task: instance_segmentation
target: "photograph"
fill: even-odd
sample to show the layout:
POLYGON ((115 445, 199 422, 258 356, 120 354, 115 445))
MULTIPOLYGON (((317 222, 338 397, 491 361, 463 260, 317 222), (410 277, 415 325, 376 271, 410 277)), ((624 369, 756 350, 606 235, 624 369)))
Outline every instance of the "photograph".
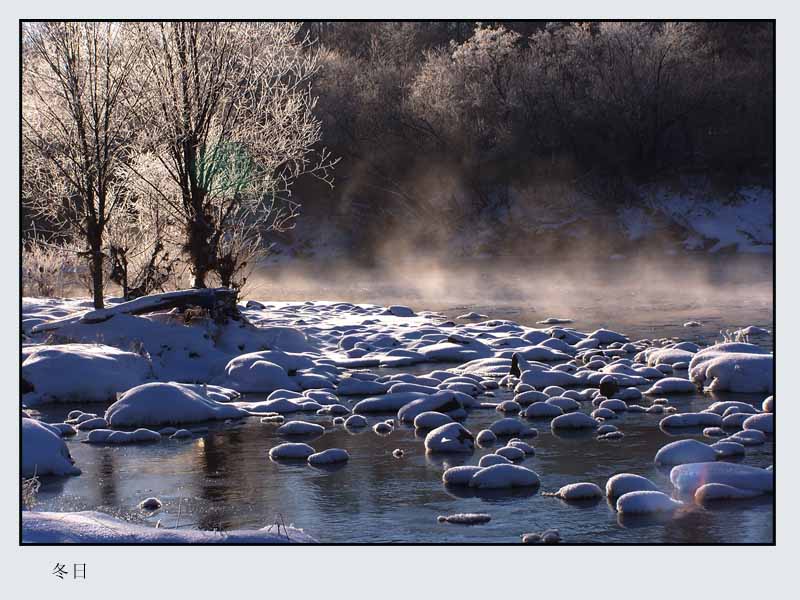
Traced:
MULTIPOLYGON (((262 18, 100 18, 19 18, 5 49, 19 97, 7 92, 19 143, 8 138, 10 179, 19 181, 18 224, 7 216, 9 344, 20 393, 7 418, 18 422, 17 507, 4 511, 12 529, 6 538, 47 584, 101 577, 94 557, 75 546, 271 545, 374 546, 513 546, 516 550, 481 548, 479 565, 524 567, 527 546, 702 546, 700 556, 714 556, 718 546, 776 546, 775 478, 776 94, 776 51, 776 18, 599 18, 535 19, 546 11, 531 4, 528 19, 407 18, 306 20, 262 18)), ((294 562, 333 561, 338 548, 281 551, 294 562)), ((662 568, 652 548, 632 549, 662 568)), ((728 554, 727 576, 736 577, 737 554, 728 554)), ((157 549, 158 564, 182 551, 157 549)), ((421 549, 432 561, 451 549, 421 549)), ((792 38, 788 18, 777 38, 792 38)), ((322 13, 297 6, 300 17, 322 13)), ((400 561, 392 578, 411 568, 400 561)))

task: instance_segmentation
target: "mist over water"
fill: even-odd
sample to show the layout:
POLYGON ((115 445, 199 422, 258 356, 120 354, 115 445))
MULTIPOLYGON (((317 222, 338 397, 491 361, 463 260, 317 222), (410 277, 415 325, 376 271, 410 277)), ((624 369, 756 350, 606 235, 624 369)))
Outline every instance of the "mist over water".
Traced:
POLYGON ((439 256, 398 257, 370 266, 338 261, 294 261, 259 267, 252 275, 245 292, 247 297, 275 301, 303 301, 308 299, 382 304, 406 304, 417 310, 435 310, 452 318, 470 310, 496 318, 508 319, 531 326, 548 317, 571 318, 575 327, 616 327, 627 334, 646 336, 651 327, 670 328, 666 335, 717 334, 723 328, 757 325, 773 329, 773 255, 700 255, 595 257, 588 251, 584 257, 573 253, 570 258, 526 256, 449 260, 439 256), (704 325, 698 330, 684 329, 683 322, 698 320, 704 325))

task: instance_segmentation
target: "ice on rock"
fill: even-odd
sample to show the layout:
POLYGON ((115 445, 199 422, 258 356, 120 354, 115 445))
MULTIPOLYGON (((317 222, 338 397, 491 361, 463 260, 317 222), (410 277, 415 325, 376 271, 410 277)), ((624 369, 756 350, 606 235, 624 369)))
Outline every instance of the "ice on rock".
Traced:
POLYGON ((39 421, 28 418, 22 418, 21 476, 26 477, 52 475, 79 475, 82 471, 75 466, 73 460, 65 443, 59 435, 39 421))
POLYGON ((22 511, 22 540, 26 543, 69 544, 83 543, 90 544, 163 544, 167 543, 186 544, 255 544, 316 543, 314 539, 298 528, 272 525, 263 529, 251 530, 209 531, 155 527, 135 524, 94 511, 76 512, 54 512, 22 511))
POLYGON ((765 412, 774 413, 774 396, 769 396, 763 401, 762 406, 762 410, 765 412))
POLYGON ((326 465, 342 463, 348 461, 350 457, 349 453, 346 450, 338 448, 331 448, 320 452, 309 455, 307 459, 308 463, 312 465, 326 465))
POLYGON ((606 481, 606 495, 610 498, 617 498, 627 493, 639 491, 658 491, 657 486, 652 481, 645 477, 639 475, 628 473, 621 473, 613 476, 606 481))
POLYGON ((684 439, 669 443, 664 446, 656 453, 655 460, 656 464, 669 466, 674 465, 680 465, 690 463, 699 463, 712 461, 717 459, 718 455, 715 449, 708 445, 693 439, 684 439))
POLYGON ((667 377, 657 381, 647 390, 643 393, 646 395, 657 395, 683 393, 695 393, 698 391, 696 385, 689 380, 675 377, 667 377))
POLYGON ((473 475, 468 484, 470 487, 480 489, 498 489, 524 487, 535 487, 539 485, 540 481, 538 474, 530 469, 521 466, 508 464, 499 464, 483 468, 473 475))
POLYGON ((710 445, 718 454, 719 458, 735 456, 741 456, 745 455, 745 446, 737 442, 731 441, 720 441, 710 445))
POLYGON ((236 418, 247 416, 248 412, 232 405, 220 403, 205 397, 180 384, 172 382, 167 383, 153 382, 140 385, 129 390, 120 396, 118 400, 107 409, 104 419, 113 427, 132 427, 189 423, 236 418))
POLYGON ((306 459, 316 452, 313 447, 304 443, 283 443, 270 449, 269 454, 270 458, 275 459, 306 459))
POLYGON ((276 431, 278 434, 290 436, 300 436, 321 435, 325 433, 325 428, 321 425, 303 421, 290 421, 280 426, 276 431))
POLYGON ((151 377, 151 363, 141 355, 100 344, 39 345, 28 353, 22 364, 22 377, 33 386, 34 391, 23 395, 23 405, 31 407, 50 402, 101 402, 113 400, 116 395, 142 383, 151 377))
POLYGON ((455 452, 471 452, 474 448, 474 436, 463 426, 458 423, 450 423, 441 426, 429 432, 425 438, 424 443, 425 447, 428 452, 438 453, 455 452))
POLYGON ((752 415, 743 422, 743 430, 757 430, 766 433, 774 433, 774 415, 771 413, 763 413, 761 414, 752 415))
POLYGON ((683 503, 677 501, 660 491, 633 491, 622 495, 617 499, 616 506, 617 512, 621 514, 629 514, 639 515, 668 512, 672 512, 684 506, 683 503))
POLYGON ((599 435, 604 435, 613 432, 618 431, 618 428, 616 426, 609 424, 602 424, 595 432, 599 435))
POLYGON ((694 494, 697 489, 706 484, 713 483, 723 484, 742 489, 771 493, 774 488, 774 473, 765 469, 746 465, 727 462, 701 462, 676 466, 670 471, 670 479, 673 485, 682 493, 694 494))

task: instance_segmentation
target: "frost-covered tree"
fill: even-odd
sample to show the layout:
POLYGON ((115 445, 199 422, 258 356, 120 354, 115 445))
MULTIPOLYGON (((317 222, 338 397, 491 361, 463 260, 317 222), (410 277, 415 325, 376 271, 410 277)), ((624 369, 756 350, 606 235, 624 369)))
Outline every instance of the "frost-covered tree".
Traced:
POLYGON ((46 222, 54 233, 70 239, 88 261, 92 279, 93 300, 96 308, 103 308, 103 247, 106 228, 115 217, 121 196, 117 188, 116 171, 129 147, 136 128, 136 115, 141 97, 139 88, 128 84, 134 65, 141 59, 141 44, 129 32, 128 25, 116 23, 47 22, 26 24, 23 29, 22 142, 24 181, 22 199, 32 216, 46 222))
POLYGON ((300 206, 291 199, 291 186, 301 175, 310 174, 332 184, 331 170, 335 162, 325 150, 318 148, 322 127, 314 114, 316 99, 311 89, 311 79, 320 65, 311 38, 299 36, 299 23, 162 22, 137 24, 138 38, 146 48, 140 66, 142 84, 146 89, 148 119, 142 131, 139 150, 150 153, 159 163, 158 174, 172 182, 166 190, 134 165, 130 169, 151 187, 182 231, 182 249, 188 259, 195 287, 206 287, 208 275, 222 267, 228 282, 229 267, 220 262, 231 254, 225 250, 230 230, 246 231, 251 244, 263 230, 289 228, 300 206), (241 228, 241 222, 254 223, 254 227, 241 228))

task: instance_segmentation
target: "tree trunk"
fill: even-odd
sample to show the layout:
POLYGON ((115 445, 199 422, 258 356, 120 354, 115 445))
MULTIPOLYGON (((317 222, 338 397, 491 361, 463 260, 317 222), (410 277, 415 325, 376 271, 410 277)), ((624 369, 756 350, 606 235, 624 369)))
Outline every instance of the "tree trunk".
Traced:
POLYGON ((100 309, 104 308, 103 285, 103 253, 98 249, 93 248, 91 252, 91 270, 93 294, 94 306, 95 309, 100 309))

